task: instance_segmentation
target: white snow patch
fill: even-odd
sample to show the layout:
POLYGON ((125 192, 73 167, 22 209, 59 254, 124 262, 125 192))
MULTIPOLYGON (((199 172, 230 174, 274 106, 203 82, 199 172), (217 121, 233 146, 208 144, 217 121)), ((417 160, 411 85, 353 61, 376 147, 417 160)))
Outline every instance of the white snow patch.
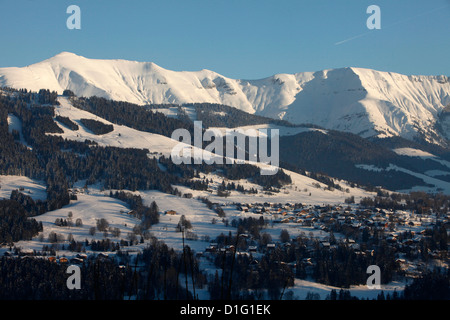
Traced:
POLYGON ((436 156, 432 154, 422 150, 413 148, 398 148, 392 150, 399 155, 414 157, 437 158, 436 157, 436 156))
POLYGON ((0 175, 0 199, 10 199, 11 192, 14 190, 18 190, 24 194, 31 197, 34 200, 46 200, 47 196, 45 184, 44 182, 34 180, 24 176, 10 175, 0 175))

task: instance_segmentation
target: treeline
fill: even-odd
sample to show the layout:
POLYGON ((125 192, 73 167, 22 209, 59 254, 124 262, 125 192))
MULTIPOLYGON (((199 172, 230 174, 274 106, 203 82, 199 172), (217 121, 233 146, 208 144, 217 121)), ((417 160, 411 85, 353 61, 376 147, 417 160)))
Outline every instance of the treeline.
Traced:
POLYGON ((46 201, 38 200, 35 201, 33 198, 20 192, 20 190, 13 190, 10 196, 10 200, 12 200, 18 203, 24 209, 28 216, 33 217, 33 216, 37 216, 46 212, 48 208, 47 206, 47 202, 46 201))
MULTIPOLYGON (((267 244, 268 240, 260 241, 262 238, 260 232, 262 229, 267 227, 267 222, 262 215, 258 219, 250 217, 246 218, 234 219, 231 224, 232 226, 237 228, 238 234, 249 234, 255 241, 261 245, 267 244)), ((273 239, 269 239, 270 242, 273 239)), ((238 246, 239 244, 241 242, 238 242, 238 246)))
MULTIPOLYGON (((143 300, 163 299, 168 300, 195 299, 199 289, 204 289, 206 284, 211 299, 282 299, 288 296, 289 287, 293 285, 295 277, 299 277, 299 271, 293 271, 291 261, 297 261, 309 253, 305 248, 305 242, 314 240, 302 236, 290 246, 279 247, 265 253, 257 259, 251 255, 241 255, 232 251, 221 251, 211 257, 216 268, 222 271, 208 277, 199 268, 200 264, 193 251, 187 246, 177 252, 153 237, 145 249, 135 257, 118 249, 116 259, 92 256, 79 265, 81 270, 81 290, 68 290, 66 283, 69 276, 66 272, 68 264, 52 262, 35 257, 0 257, 0 300, 126 300, 130 299, 143 300)), ((381 293, 377 296, 376 300, 450 300, 450 287, 448 270, 442 271, 436 270, 424 274, 406 286, 403 292, 381 293)), ((358 298, 352 296, 348 290, 343 289, 339 291, 333 289, 325 299, 329 300, 353 300, 358 298)), ((237 242, 235 236, 230 235, 223 238, 224 244, 233 244, 237 242)), ((342 254, 337 252, 330 255, 330 259, 346 259, 345 248, 342 258, 337 257, 342 254)), ((367 276, 364 269, 363 278, 361 283, 365 283, 367 276)), ((306 299, 318 299, 313 295, 309 294, 306 299)), ((360 273, 357 265, 353 272, 360 273)), ((328 267, 332 269, 334 265, 329 263, 328 267)), ((349 267, 350 261, 343 264, 349 267)), ((380 276, 384 284, 384 275, 380 276)), ((297 262, 296 270, 300 269, 297 262)))
POLYGON ((215 276, 210 275, 208 288, 210 295, 210 299, 214 300, 223 299, 243 299, 247 300, 264 299, 268 298, 274 300, 282 299, 286 289, 294 284, 295 275, 291 265, 285 262, 281 249, 277 249, 272 251, 266 251, 259 259, 255 259, 252 255, 247 255, 237 254, 236 249, 243 246, 241 236, 228 234, 230 235, 219 235, 216 240, 218 244, 224 248, 230 248, 227 250, 219 250, 214 253, 212 258, 215 266, 220 272, 216 271, 215 276))
POLYGON ((446 214, 450 209, 450 196, 441 193, 431 194, 418 191, 407 193, 390 193, 378 191, 377 196, 372 198, 368 197, 365 197, 360 200, 360 204, 365 207, 374 207, 386 209, 401 210, 410 210, 425 214, 432 212, 442 214, 446 214))
POLYGON ((11 245, 15 242, 21 240, 29 240, 43 230, 42 222, 38 222, 34 219, 29 217, 28 213, 21 204, 14 200, 0 200, 0 244, 4 244, 11 245))
POLYGON ((155 188, 164 191, 171 191, 171 184, 178 179, 171 175, 163 174, 157 164, 156 160, 148 157, 148 150, 136 149, 127 149, 108 147, 100 147, 91 141, 79 142, 66 140, 58 136, 49 135, 46 133, 63 133, 62 129, 54 121, 54 109, 50 107, 36 107, 28 108, 26 102, 20 99, 20 95, 18 92, 14 97, 6 96, 0 96, 1 123, 0 128, 1 151, 0 156, 0 173, 5 174, 18 174, 41 180, 47 183, 49 196, 49 201, 53 202, 53 196, 61 199, 53 203, 48 207, 55 208, 68 203, 68 189, 70 185, 79 180, 86 179, 88 184, 102 181, 105 188, 134 190, 155 188), (22 121, 24 139, 32 149, 14 141, 13 135, 9 134, 6 120, 8 113, 14 114, 22 121))
POLYGON ((184 104, 183 107, 189 107, 194 108, 196 115, 198 121, 202 121, 203 128, 216 127, 222 127, 233 128, 243 126, 263 124, 273 124, 291 127, 296 126, 284 120, 273 119, 248 113, 233 107, 219 104, 203 103, 195 103, 193 104, 184 104))
POLYGON ((109 100, 93 96, 89 98, 76 98, 72 99, 72 103, 76 107, 94 114, 112 123, 126 126, 137 130, 164 135, 170 137, 175 129, 183 128, 193 132, 193 125, 177 119, 166 117, 163 113, 150 111, 141 106, 126 102, 109 100))
POLYGON ((40 89, 38 93, 38 98, 37 100, 38 104, 42 104, 59 105, 59 102, 57 101, 58 93, 55 91, 51 91, 47 89, 40 89))
MULTIPOLYGON (((280 168, 274 175, 261 175, 261 169, 256 166, 249 164, 219 164, 215 163, 211 164, 181 164, 177 165, 173 163, 171 157, 167 158, 164 156, 159 157, 159 163, 165 167, 167 171, 186 179, 199 178, 201 173, 215 173, 224 178, 230 180, 237 180, 246 179, 267 189, 274 188, 280 188, 284 185, 288 184, 292 182, 291 177, 280 168)), ((207 188, 208 184, 205 180, 204 183, 196 183, 197 188, 207 188)), ((192 185, 192 181, 188 184, 192 185)))
MULTIPOLYGON (((374 298, 371 300, 386 301, 394 300, 397 301, 415 301, 413 300, 427 301, 436 300, 445 301, 450 299, 450 274, 448 270, 446 271, 437 269, 425 272, 425 273, 419 277, 413 279, 413 281, 405 286, 404 290, 400 291, 395 290, 392 292, 386 292, 383 290, 374 298)), ((355 296, 352 296, 349 290, 342 289, 338 292, 336 289, 332 289, 325 299, 328 300, 361 300, 355 296)))
POLYGON ((339 287, 348 288, 352 285, 365 284, 368 276, 366 270, 369 265, 377 265, 381 271, 381 280, 383 284, 388 283, 393 280, 395 273, 399 270, 399 266, 395 261, 395 251, 389 246, 385 245, 381 246, 376 250, 374 250, 374 255, 362 254, 357 254, 354 249, 343 243, 338 242, 335 248, 321 248, 318 243, 311 258, 315 261, 312 273, 314 279, 318 282, 339 287))
MULTIPOLYGON (((289 233, 283 229, 280 234, 280 244, 268 249, 267 244, 273 244, 274 239, 267 233, 261 233, 262 229, 266 227, 267 222, 261 217, 259 219, 249 218, 234 220, 232 225, 238 228, 238 234, 219 235, 214 241, 218 248, 230 248, 226 250, 217 250, 215 256, 216 267, 222 268, 224 263, 227 268, 231 268, 224 255, 234 255, 247 265, 242 265, 242 270, 238 269, 237 273, 241 273, 239 277, 268 277, 269 275, 258 269, 261 263, 261 259, 257 259, 251 254, 240 255, 233 252, 235 250, 248 252, 249 246, 254 246, 261 253, 272 262, 276 261, 276 266, 272 264, 274 270, 285 274, 287 283, 291 283, 291 277, 302 279, 311 278, 320 283, 337 287, 348 288, 352 285, 366 284, 367 278, 367 267, 371 265, 379 265, 381 272, 381 280, 383 284, 388 283, 401 274, 400 266, 397 262, 396 249, 381 241, 367 250, 360 251, 355 249, 344 240, 342 241, 331 240, 332 246, 324 246, 319 240, 301 235, 291 240, 289 233), (250 276, 248 270, 254 271, 250 276)), ((241 289, 246 285, 240 286, 240 280, 245 282, 249 279, 242 279, 233 283, 241 289)), ((280 286, 282 282, 278 282, 278 290, 286 286, 280 286)), ((275 294, 272 298, 278 298, 275 294)), ((276 291, 279 295, 281 291, 276 291)))
POLYGON ((430 272, 427 272, 420 277, 413 280, 411 284, 406 285, 402 295, 399 297, 408 300, 450 300, 450 272, 448 269, 445 271, 436 269, 430 272))
POLYGON ((189 246, 184 246, 182 252, 178 252, 168 246, 164 243, 153 238, 151 245, 144 249, 142 253, 139 257, 145 265, 148 275, 137 280, 140 285, 138 298, 145 299, 168 299, 172 300, 185 299, 197 299, 197 294, 196 290, 205 286, 207 282, 206 276, 200 271, 200 264, 194 253, 189 246))
MULTIPOLYGON (((205 286, 208 278, 200 271, 199 262, 190 248, 186 246, 184 252, 178 252, 170 248, 164 243, 153 238, 142 251, 133 257, 125 252, 117 251, 117 259, 98 256, 92 256, 78 264, 80 268, 81 289, 73 290, 68 289, 66 283, 69 276, 66 272, 68 264, 51 262, 47 259, 32 257, 0 257, 0 300, 7 300, 150 300, 161 299, 168 300, 197 298, 196 290, 205 286)), ((94 246, 103 245, 95 243, 94 246)))
POLYGON ((355 134, 331 130, 327 130, 327 134, 317 131, 305 132, 290 136, 281 136, 279 141, 280 145, 280 162, 289 163, 292 167, 333 177, 346 180, 362 186, 374 187, 379 186, 392 190, 398 190, 407 189, 414 186, 428 186, 420 179, 403 172, 392 170, 379 172, 357 167, 357 165, 364 164, 371 165, 378 168, 386 168, 391 164, 416 172, 423 173, 428 170, 446 170, 443 165, 429 159, 420 159, 412 157, 402 157, 390 149, 355 134))
POLYGON ((141 230, 147 230, 153 225, 159 223, 159 209, 155 201, 151 203, 150 207, 144 205, 142 199, 140 195, 134 195, 130 193, 122 191, 118 191, 114 192, 114 194, 111 190, 110 195, 111 197, 116 198, 127 203, 132 210, 129 214, 138 219, 141 220, 140 226, 139 226, 141 230))
POLYGON ((4 257, 0 259, 0 268, 2 272, 0 276, 0 300, 123 300, 127 294, 131 294, 131 282, 133 273, 129 268, 122 269, 113 261, 109 259, 95 258, 90 259, 80 266, 81 276, 81 289, 77 290, 71 290, 67 288, 67 280, 70 275, 66 273, 68 264, 60 264, 52 262, 46 259, 28 258, 14 258, 4 257))
POLYGON ((71 120, 70 119, 70 118, 58 115, 54 118, 59 122, 60 122, 70 129, 71 130, 75 131, 79 129, 79 127, 76 123, 71 120))
POLYGON ((258 193, 257 189, 253 188, 253 187, 249 189, 245 189, 245 188, 243 185, 237 184, 236 183, 232 181, 232 182, 225 183, 224 179, 221 184, 220 186, 219 184, 218 191, 219 193, 222 192, 234 190, 244 193, 258 194, 256 193, 258 193))
POLYGON ((87 119, 83 118, 79 120, 87 129, 91 131, 95 134, 97 135, 101 135, 109 133, 113 131, 114 130, 114 126, 110 124, 106 124, 100 121, 99 121, 92 119, 87 119))
POLYGON ((16 89, 8 87, 1 87, 1 90, 8 94, 13 96, 13 99, 17 97, 18 99, 23 101, 28 104, 33 105, 33 104, 44 105, 48 104, 51 105, 59 105, 59 102, 57 101, 58 93, 55 91, 51 91, 47 89, 41 89, 37 92, 34 92, 27 89, 16 89))

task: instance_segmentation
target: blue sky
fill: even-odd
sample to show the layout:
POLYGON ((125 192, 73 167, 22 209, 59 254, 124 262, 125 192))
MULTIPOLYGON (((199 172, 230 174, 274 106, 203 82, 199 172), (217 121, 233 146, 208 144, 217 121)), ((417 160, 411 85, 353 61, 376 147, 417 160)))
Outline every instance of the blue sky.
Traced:
POLYGON ((89 58, 122 59, 153 62, 167 69, 192 71, 204 69, 211 69, 228 77, 243 79, 259 79, 278 73, 292 73, 352 66, 410 74, 439 75, 450 75, 450 0, 309 0, 159 0, 102 1, 98 0, 0 0, 0 28, 1 32, 0 67, 23 66, 43 60, 63 51, 69 51, 89 58), (81 30, 70 30, 66 27, 67 7, 74 4, 81 8, 81 30), (381 30, 369 30, 365 24, 370 15, 366 13, 367 6, 375 4, 381 8, 381 30))

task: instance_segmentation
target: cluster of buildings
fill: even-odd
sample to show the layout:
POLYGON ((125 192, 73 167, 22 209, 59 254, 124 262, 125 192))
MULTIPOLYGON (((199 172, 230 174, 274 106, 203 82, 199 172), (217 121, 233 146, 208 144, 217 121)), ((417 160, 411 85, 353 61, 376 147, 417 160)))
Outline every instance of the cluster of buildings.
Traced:
POLYGON ((437 224, 441 223, 450 228, 450 212, 442 216, 431 211, 418 213, 413 211, 405 210, 398 210, 374 208, 361 208, 357 205, 349 206, 321 206, 317 205, 311 206, 307 206, 297 203, 266 203, 240 203, 236 204, 236 209, 242 213, 247 212, 258 214, 269 215, 269 219, 274 223, 295 223, 323 230, 328 231, 330 224, 336 223, 354 228, 376 227, 385 231, 394 232, 402 232, 408 230, 418 233, 423 230, 437 224))
POLYGON ((293 228, 299 226, 322 231, 322 236, 320 242, 323 247, 334 247, 330 242, 331 230, 336 238, 341 238, 354 248, 356 253, 361 253, 360 248, 363 232, 368 230, 372 233, 376 231, 381 235, 388 245, 395 249, 399 257, 398 262, 404 270, 414 272, 424 262, 420 261, 413 262, 403 258, 402 252, 420 252, 420 242, 430 238, 429 231, 436 226, 444 226, 447 233, 447 248, 443 250, 434 250, 427 252, 431 258, 450 265, 448 253, 450 246, 450 213, 440 214, 427 210, 419 212, 410 210, 397 210, 377 208, 365 208, 355 204, 344 206, 333 205, 322 206, 316 205, 306 206, 296 203, 236 203, 236 209, 242 213, 260 214, 273 223, 286 224, 286 229, 293 228), (342 230, 346 235, 339 234, 334 230, 342 230))

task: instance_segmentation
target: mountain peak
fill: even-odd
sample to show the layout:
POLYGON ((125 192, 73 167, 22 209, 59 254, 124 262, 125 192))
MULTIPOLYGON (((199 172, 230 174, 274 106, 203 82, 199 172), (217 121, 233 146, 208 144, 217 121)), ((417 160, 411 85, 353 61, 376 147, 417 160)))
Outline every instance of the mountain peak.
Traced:
POLYGON ((70 58, 85 58, 74 53, 66 51, 62 51, 54 56, 44 61, 52 60, 56 60, 70 58))
POLYGON ((54 57, 73 56, 77 56, 77 57, 79 56, 74 53, 66 51, 63 51, 54 56, 54 57))
POLYGON ((392 72, 383 72, 364 68, 350 67, 292 74, 278 74, 264 79, 254 80, 239 80, 228 78, 210 70, 192 71, 173 71, 165 69, 152 62, 143 62, 123 60, 89 59, 67 51, 63 51, 52 58, 24 68, 0 68, 0 86, 9 86, 15 88, 25 88, 35 91, 45 88, 61 93, 66 89, 70 89, 78 96, 96 96, 143 105, 152 103, 157 104, 213 103, 231 106, 249 113, 275 118, 285 119, 295 124, 310 123, 329 129, 352 132, 365 137, 398 135, 412 139, 419 135, 427 134, 431 143, 435 141, 437 124, 440 112, 450 103, 450 82, 447 77, 429 76, 408 76, 392 72))

